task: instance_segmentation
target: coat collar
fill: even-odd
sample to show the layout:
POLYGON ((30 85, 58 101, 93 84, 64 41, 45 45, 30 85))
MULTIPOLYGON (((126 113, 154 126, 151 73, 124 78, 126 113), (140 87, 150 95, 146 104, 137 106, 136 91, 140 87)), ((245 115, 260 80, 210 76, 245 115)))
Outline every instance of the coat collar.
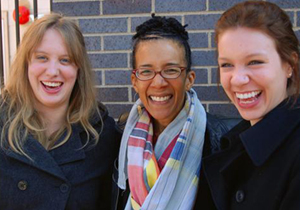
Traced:
POLYGON ((85 154, 84 149, 81 149, 83 146, 79 133, 75 131, 72 134, 69 140, 64 144, 59 147, 52 150, 48 151, 31 135, 29 135, 27 140, 24 146, 26 152, 32 160, 29 159, 23 155, 18 154, 10 150, 6 150, 6 155, 12 158, 22 162, 26 164, 39 169, 55 176, 64 180, 67 180, 63 172, 60 167, 61 165, 76 161, 81 160, 85 158, 85 154))
POLYGON ((271 155, 285 140, 290 134, 296 126, 300 125, 300 98, 292 109, 291 102, 284 101, 280 104, 274 109, 265 116, 263 120, 259 121, 258 123, 251 127, 247 121, 241 122, 233 131, 228 133, 227 138, 235 135, 242 130, 239 136, 243 144, 245 149, 252 161, 254 165, 259 166, 263 165, 265 162, 271 155))
MULTIPOLYGON (((27 139, 24 145, 25 151, 29 156, 32 160, 29 159, 23 155, 16 153, 9 149, 5 150, 6 155, 14 159, 22 162, 26 164, 44 171, 62 179, 67 180, 60 166, 68 163, 77 161, 85 159, 85 149, 90 147, 88 145, 83 149, 84 145, 86 142, 86 135, 84 130, 80 124, 76 124, 72 126, 72 133, 69 140, 64 144, 52 150, 48 151, 31 135, 29 134, 27 139)), ((101 119, 98 114, 94 114, 91 119, 91 122, 94 127, 101 126, 106 117, 107 119, 108 113, 104 105, 99 103, 98 107, 101 115, 101 119)), ((64 137, 60 138, 63 139, 64 137)))

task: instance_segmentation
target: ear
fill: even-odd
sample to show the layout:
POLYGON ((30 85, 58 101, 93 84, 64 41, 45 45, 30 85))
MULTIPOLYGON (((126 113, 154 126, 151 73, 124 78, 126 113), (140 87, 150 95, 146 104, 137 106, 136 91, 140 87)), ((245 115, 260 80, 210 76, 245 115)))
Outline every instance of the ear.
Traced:
POLYGON ((190 73, 189 71, 186 77, 185 86, 185 90, 187 91, 191 89, 194 83, 195 79, 196 76, 194 71, 191 70, 190 73))
POLYGON ((132 85, 136 92, 137 93, 138 93, 137 82, 138 82, 136 76, 133 74, 131 74, 131 79, 132 85))
MULTIPOLYGON (((287 78, 291 78, 294 72, 292 71, 294 71, 294 67, 289 64, 287 64, 286 70, 287 78)), ((291 56, 294 61, 294 63, 297 63, 298 59, 298 54, 295 52, 293 52, 291 56)))

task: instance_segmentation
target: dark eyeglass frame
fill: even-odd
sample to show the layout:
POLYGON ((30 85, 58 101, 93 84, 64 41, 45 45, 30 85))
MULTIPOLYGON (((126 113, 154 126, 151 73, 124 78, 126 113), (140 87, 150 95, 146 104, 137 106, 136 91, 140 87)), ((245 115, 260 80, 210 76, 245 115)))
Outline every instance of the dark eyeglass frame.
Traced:
POLYGON ((137 76, 137 73, 139 69, 137 68, 138 69, 133 69, 132 71, 132 75, 133 73, 136 77, 138 79, 142 81, 146 81, 151 80, 158 74, 160 74, 161 77, 165 79, 176 79, 180 76, 183 71, 187 69, 186 67, 177 67, 175 68, 179 68, 181 71, 179 75, 177 77, 173 78, 165 78, 161 73, 161 72, 166 69, 164 69, 158 72, 156 71, 153 72, 155 73, 153 77, 148 79, 142 79, 137 76))

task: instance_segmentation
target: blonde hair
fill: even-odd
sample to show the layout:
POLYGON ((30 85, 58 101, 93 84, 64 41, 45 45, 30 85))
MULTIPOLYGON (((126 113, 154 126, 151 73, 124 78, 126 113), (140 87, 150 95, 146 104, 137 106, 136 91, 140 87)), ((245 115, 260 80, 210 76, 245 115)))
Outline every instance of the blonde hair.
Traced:
POLYGON ((6 148, 10 147, 14 152, 28 156, 24 150, 24 144, 29 134, 33 135, 45 148, 49 150, 58 147, 67 142, 72 133, 72 129, 71 125, 79 122, 87 134, 87 141, 85 145, 89 143, 90 133, 97 144, 100 135, 91 124, 90 120, 93 114, 98 114, 101 120, 96 99, 93 78, 93 74, 86 50, 83 36, 79 28, 75 22, 58 14, 50 14, 39 19, 30 25, 21 42, 12 65, 7 83, 2 92, 1 112, 3 121, 1 140, 1 147, 6 148), (49 29, 54 29, 60 33, 65 43, 70 59, 78 68, 78 74, 70 99, 64 126, 51 135, 51 144, 45 133, 46 128, 42 118, 35 109, 33 103, 34 95, 28 79, 28 65, 35 49, 41 42, 45 33, 49 29), (55 144, 65 131, 67 132, 64 138, 59 144, 55 144))

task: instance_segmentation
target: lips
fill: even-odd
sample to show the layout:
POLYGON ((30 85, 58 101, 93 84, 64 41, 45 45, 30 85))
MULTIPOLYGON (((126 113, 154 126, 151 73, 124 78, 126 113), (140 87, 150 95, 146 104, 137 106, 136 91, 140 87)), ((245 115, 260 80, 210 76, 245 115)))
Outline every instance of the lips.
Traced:
POLYGON ((60 82, 49 82, 43 81, 41 82, 43 85, 44 86, 47 88, 52 88, 50 89, 59 87, 64 83, 60 82))
POLYGON ((253 92, 243 93, 236 93, 236 97, 239 99, 244 100, 250 99, 259 95, 260 95, 261 91, 251 91, 253 92))
POLYGON ((50 94, 54 94, 60 91, 64 83, 63 82, 51 81, 52 82, 48 81, 41 81, 42 86, 45 92, 49 93, 50 94))
POLYGON ((241 107, 246 108, 250 108, 256 105, 258 101, 259 96, 261 95, 262 91, 251 91, 249 92, 237 93, 237 92, 235 93, 237 100, 238 98, 238 103, 241 107))

